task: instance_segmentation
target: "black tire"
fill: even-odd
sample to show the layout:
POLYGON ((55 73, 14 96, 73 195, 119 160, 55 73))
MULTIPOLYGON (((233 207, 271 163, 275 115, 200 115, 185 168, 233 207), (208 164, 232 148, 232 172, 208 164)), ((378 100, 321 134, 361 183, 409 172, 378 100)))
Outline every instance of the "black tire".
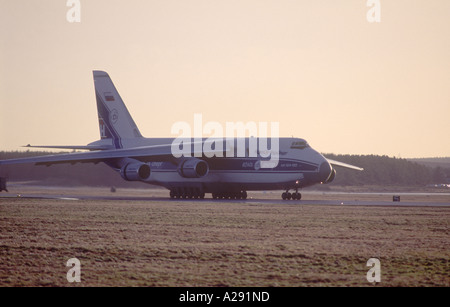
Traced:
POLYGON ((241 198, 245 200, 246 198, 247 200, 247 192, 246 191, 242 191, 241 194, 241 198))

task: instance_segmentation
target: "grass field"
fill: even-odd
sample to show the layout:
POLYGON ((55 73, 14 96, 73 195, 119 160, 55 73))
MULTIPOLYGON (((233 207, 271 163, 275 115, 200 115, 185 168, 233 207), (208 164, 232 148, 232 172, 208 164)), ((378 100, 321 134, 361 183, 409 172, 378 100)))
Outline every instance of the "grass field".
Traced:
POLYGON ((381 263, 381 286, 450 286, 450 261, 449 237, 450 207, 328 206, 312 206, 306 200, 299 204, 258 204, 203 201, 150 201, 84 200, 78 201, 13 198, 0 200, 0 286, 373 286, 366 279, 368 258, 378 258, 381 263), (81 261, 81 283, 68 283, 66 261, 74 257, 81 261))

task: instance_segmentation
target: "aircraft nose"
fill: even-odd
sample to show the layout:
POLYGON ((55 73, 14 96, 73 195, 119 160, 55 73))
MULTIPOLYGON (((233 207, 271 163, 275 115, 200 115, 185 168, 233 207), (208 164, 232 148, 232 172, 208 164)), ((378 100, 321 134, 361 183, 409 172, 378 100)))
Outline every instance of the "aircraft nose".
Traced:
POLYGON ((330 177, 332 170, 332 168, 328 161, 324 160, 324 162, 322 162, 319 168, 319 180, 322 182, 326 182, 329 177, 330 177))

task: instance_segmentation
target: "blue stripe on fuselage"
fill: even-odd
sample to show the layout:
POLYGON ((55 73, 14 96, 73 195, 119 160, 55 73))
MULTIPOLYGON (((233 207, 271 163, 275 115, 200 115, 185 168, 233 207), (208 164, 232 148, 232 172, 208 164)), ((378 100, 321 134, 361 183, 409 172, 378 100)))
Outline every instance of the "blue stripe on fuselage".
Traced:
MULTIPOLYGON (((233 158, 229 157, 227 158, 216 158, 204 159, 208 164, 210 171, 232 171, 255 172, 314 172, 318 171, 318 165, 313 164, 298 160, 281 159, 276 168, 261 168, 255 167, 260 160, 256 158, 233 158)), ((163 171, 167 171, 176 170, 178 166, 170 162, 150 162, 151 169, 163 171)))

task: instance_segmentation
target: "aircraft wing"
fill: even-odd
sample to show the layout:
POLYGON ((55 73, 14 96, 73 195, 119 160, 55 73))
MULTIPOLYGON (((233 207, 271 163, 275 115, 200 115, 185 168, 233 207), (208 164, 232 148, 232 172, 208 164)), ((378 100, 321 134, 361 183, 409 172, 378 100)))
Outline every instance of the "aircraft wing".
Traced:
MULTIPOLYGON (((49 166, 53 164, 61 164, 68 163, 72 164, 79 163, 97 163, 115 159, 126 158, 133 158, 142 162, 160 161, 162 160, 169 161, 174 159, 171 150, 171 144, 167 144, 163 145, 157 145, 133 148, 129 149, 119 149, 85 152, 62 154, 50 155, 16 159, 2 160, 0 161, 0 165, 4 165, 28 163, 34 163, 37 165, 45 165, 49 166)), ((196 143, 184 143, 185 146, 192 145, 196 143)), ((201 151, 205 154, 210 152, 201 151)), ((216 153, 218 153, 214 151, 209 154, 216 153)), ((193 153, 195 156, 195 151, 193 153)))
POLYGON ((364 169, 359 167, 348 164, 341 162, 333 160, 327 158, 328 162, 332 165, 334 166, 338 166, 342 167, 356 170, 363 171, 364 169))

